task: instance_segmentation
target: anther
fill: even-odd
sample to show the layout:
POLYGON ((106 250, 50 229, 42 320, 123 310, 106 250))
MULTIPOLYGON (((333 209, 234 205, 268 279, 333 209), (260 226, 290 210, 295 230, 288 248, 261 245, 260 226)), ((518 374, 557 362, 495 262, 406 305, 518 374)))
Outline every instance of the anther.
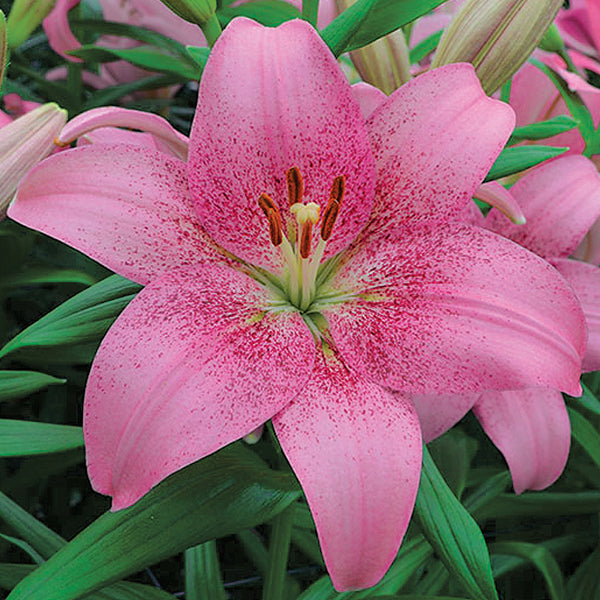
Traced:
POLYGON ((304 182, 300 171, 298 167, 294 166, 287 171, 286 176, 287 181, 289 205, 292 206, 302 201, 304 189, 304 182))
POLYGON ((282 235, 281 218, 279 212, 275 210, 270 210, 267 214, 269 225, 269 232, 271 241, 274 246, 279 246, 282 242, 282 235))
POLYGON ((327 241, 331 236, 340 208, 340 203, 335 198, 331 198, 324 212, 321 224, 321 237, 323 241, 327 241))
POLYGON ((312 236, 313 223, 309 220, 302 224, 300 243, 300 254, 303 259, 307 259, 310 255, 311 252, 312 236))
POLYGON ((274 211, 278 213, 278 209, 276 205, 270 196, 265 193, 262 193, 258 200, 258 204, 263 211, 267 218, 269 217, 269 211, 274 211))
POLYGON ((334 178, 330 194, 330 198, 336 200, 341 205, 344 196, 345 190, 345 176, 341 175, 334 178))

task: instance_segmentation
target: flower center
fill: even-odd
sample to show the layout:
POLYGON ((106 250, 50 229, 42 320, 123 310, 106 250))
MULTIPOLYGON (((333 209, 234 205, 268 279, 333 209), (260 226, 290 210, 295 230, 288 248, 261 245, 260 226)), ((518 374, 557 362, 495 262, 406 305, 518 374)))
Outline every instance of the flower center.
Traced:
POLYGON ((289 235, 283 232, 281 214, 277 205, 269 195, 263 193, 257 201, 267 218, 271 243, 280 249, 286 268, 280 279, 281 288, 291 304, 303 312, 312 304, 317 292, 316 282, 319 266, 323 257, 327 242, 331 236, 345 191, 345 179, 343 175, 334 178, 326 208, 321 215, 320 206, 313 202, 303 203, 304 184, 300 170, 296 167, 291 167, 286 174, 290 211, 296 222, 289 235), (313 253, 313 228, 321 220, 319 241, 313 253))

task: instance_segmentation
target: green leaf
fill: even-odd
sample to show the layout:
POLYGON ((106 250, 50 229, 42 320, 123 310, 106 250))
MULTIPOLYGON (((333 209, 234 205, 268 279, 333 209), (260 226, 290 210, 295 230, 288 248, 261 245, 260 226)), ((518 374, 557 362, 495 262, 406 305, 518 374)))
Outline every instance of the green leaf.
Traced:
POLYGON ((541 573, 545 581, 549 594, 551 600, 564 600, 565 596, 564 582, 561 570, 557 562, 549 551, 544 546, 523 542, 498 542, 490 545, 490 552, 493 554, 516 556, 523 558, 532 563, 541 573))
POLYGON ((28 554, 31 559, 38 564, 42 564, 43 560, 40 554, 36 552, 34 548, 29 544, 23 540, 9 536, 4 534, 0 534, 0 537, 12 544, 17 546, 27 554, 28 554))
POLYGON ((132 507, 113 513, 109 512, 99 518, 18 585, 8 597, 12 600, 74 600, 160 560, 182 551, 186 548, 256 525, 270 519, 297 498, 300 493, 294 477, 268 469, 254 453, 237 443, 224 449, 175 473, 153 489, 132 507))
POLYGON ((200 70, 203 70, 210 54, 209 48, 204 47, 186 46, 188 54, 195 63, 199 66, 200 70))
POLYGON ((257 0, 234 6, 230 6, 219 10, 217 14, 222 25, 224 26, 235 17, 242 16, 252 19, 266 26, 275 27, 289 20, 302 17, 300 11, 290 3, 280 0, 257 0))
POLYGON ((479 527, 453 494, 443 479, 425 447, 424 452, 420 487, 415 507, 415 512, 424 534, 448 569, 463 585, 473 598, 479 600, 497 599, 497 594, 494 586, 489 556, 485 541, 479 527))
POLYGON ((583 448, 596 465, 600 468, 600 435, 589 421, 584 416, 569 407, 567 408, 571 425, 571 430, 572 436, 583 448))
POLYGON ((583 394, 581 398, 573 399, 572 402, 576 405, 580 405, 589 411, 596 415, 600 415, 600 401, 591 391, 588 387, 582 384, 583 394))
POLYGON ((151 46, 141 46, 125 49, 116 49, 91 45, 70 51, 69 54, 78 57, 85 61, 102 63, 124 60, 145 70, 167 73, 182 77, 185 80, 196 80, 200 79, 202 72, 198 67, 197 63, 189 59, 186 54, 186 59, 166 53, 162 49, 158 49, 151 46))
POLYGON ((342 13, 321 31, 321 36, 336 57, 345 52, 362 47, 418 18, 447 0, 421 0, 417 2, 410 0, 359 0, 342 13))
POLYGON ((74 283, 88 286, 94 284, 97 280, 88 274, 74 269, 58 269, 36 268, 31 268, 21 273, 6 275, 3 276, 0 282, 0 288, 6 289, 31 285, 40 285, 58 283, 74 283))
POLYGON ((115 319, 133 298, 141 286, 115 274, 79 293, 31 325, 6 344, 0 351, 0 358, 18 350, 40 347, 47 348, 66 345, 98 344, 115 319))
POLYGON ((410 64, 414 64, 419 62, 436 49, 443 33, 443 30, 440 30, 427 37, 410 50, 409 57, 410 64))
POLYGON ((512 494, 501 494, 490 503, 485 509, 481 510, 481 518, 521 517, 538 518, 552 517, 564 515, 589 514, 600 512, 600 492, 557 493, 553 492, 537 492, 533 493, 526 493, 519 496, 512 494))
POLYGON ((200 545, 190 548, 185 551, 185 574, 186 600, 201 600, 209 598, 212 600, 225 600, 226 596, 221 576, 219 562, 217 553, 216 542, 212 540, 200 545))
POLYGON ((529 125, 515 128, 507 144, 517 143, 524 140, 540 140, 548 138, 570 130, 578 126, 578 121, 567 115, 559 115, 553 118, 529 125))
POLYGON ((589 600, 597 597, 600 586, 600 549, 597 549, 586 558, 577 569, 568 582, 567 587, 568 596, 569 600, 589 600))
POLYGON ((493 181, 525 170, 549 159, 560 155, 566 152, 570 148, 536 145, 529 146, 509 147, 503 150, 494 163, 484 181, 493 181))
POLYGON ((0 457, 21 456, 59 452, 83 446, 83 433, 81 428, 72 426, 14 420, 10 419, 0 419, 0 457))
POLYGON ((53 377, 46 374, 32 371, 0 370, 0 402, 10 400, 26 397, 51 385, 65 384, 66 380, 53 377))

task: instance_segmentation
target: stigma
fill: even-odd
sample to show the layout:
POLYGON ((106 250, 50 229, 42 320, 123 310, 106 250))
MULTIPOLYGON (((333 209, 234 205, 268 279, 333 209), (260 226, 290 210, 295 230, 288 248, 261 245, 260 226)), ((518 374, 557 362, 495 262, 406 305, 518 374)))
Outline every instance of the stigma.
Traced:
POLYGON ((300 170, 294 166, 287 171, 286 175, 289 209, 293 219, 287 233, 283 230, 281 213, 275 201, 266 193, 261 194, 258 203, 268 222, 270 240, 272 245, 280 249, 286 267, 280 278, 282 288, 291 304, 302 311, 307 310, 315 297, 317 273, 322 260, 327 242, 331 236, 345 192, 345 175, 334 177, 325 210, 321 213, 321 206, 314 202, 303 203, 304 183, 300 170), (316 247, 313 253, 313 230, 320 220, 320 233, 316 247))

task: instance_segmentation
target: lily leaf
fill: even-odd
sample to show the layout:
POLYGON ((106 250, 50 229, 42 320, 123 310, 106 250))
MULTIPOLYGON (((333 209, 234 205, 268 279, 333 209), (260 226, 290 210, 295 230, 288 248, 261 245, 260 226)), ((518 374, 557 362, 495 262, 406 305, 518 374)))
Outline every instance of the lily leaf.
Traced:
POLYGON ((503 150, 494 163, 484 181, 492 181, 517 173, 521 172, 538 164, 567 152, 570 148, 536 145, 528 146, 508 147, 503 150))
POLYGON ((81 427, 6 419, 0 419, 0 457, 21 456, 59 452, 83 446, 83 435, 81 427))
POLYGON ((577 127, 578 121, 567 115, 559 115, 554 118, 529 125, 515 128, 508 143, 513 144, 525 140, 542 140, 565 132, 577 127))
POLYGON ((65 384, 66 380, 53 377, 46 374, 32 371, 0 370, 0 402, 25 397, 33 393, 41 390, 51 385, 65 384))

